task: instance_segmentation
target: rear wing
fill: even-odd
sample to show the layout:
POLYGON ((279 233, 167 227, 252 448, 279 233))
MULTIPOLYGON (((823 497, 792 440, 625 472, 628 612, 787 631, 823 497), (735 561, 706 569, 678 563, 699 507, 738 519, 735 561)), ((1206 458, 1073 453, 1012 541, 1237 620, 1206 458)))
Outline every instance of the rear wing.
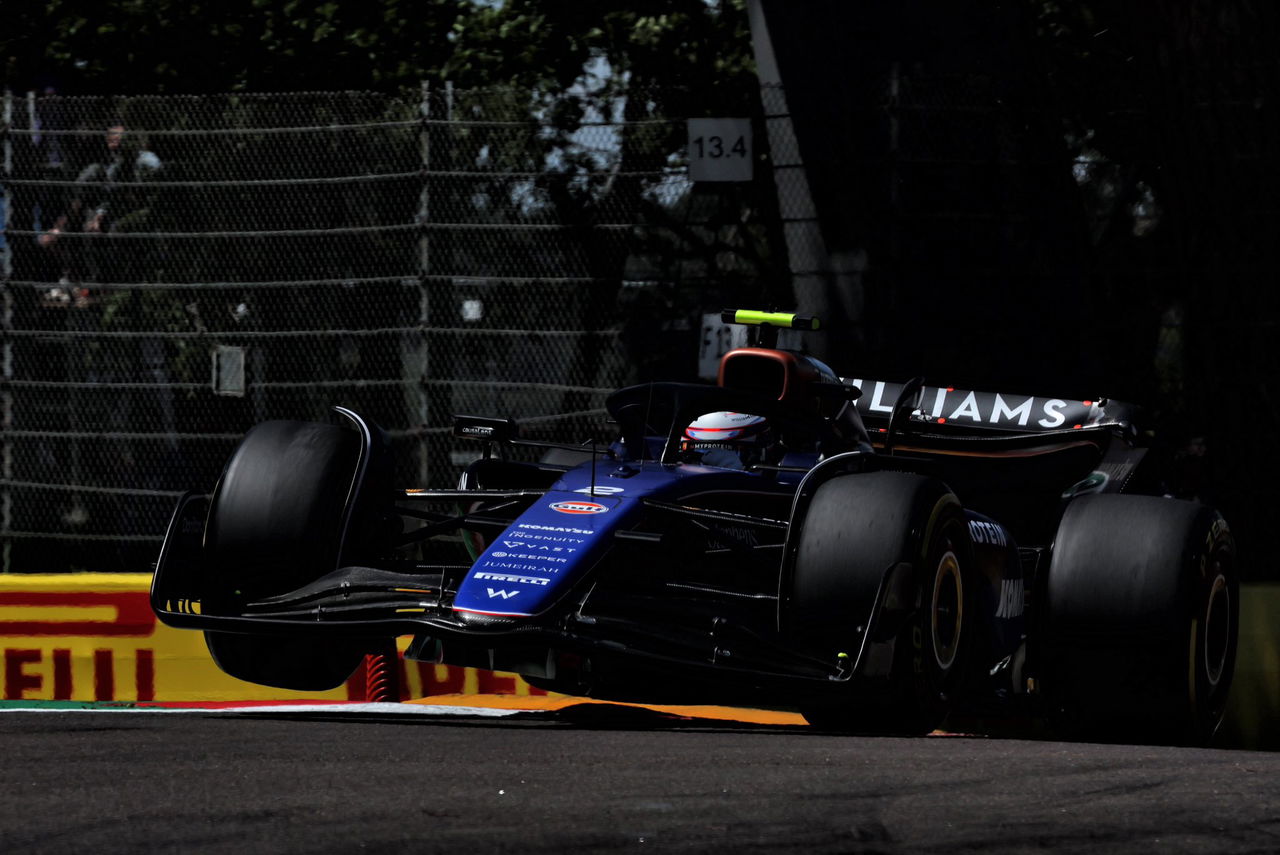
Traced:
MULTIPOLYGON (((1135 422, 1142 412, 1134 405, 1104 397, 1085 400, 984 392, 945 386, 926 386, 908 407, 915 429, 943 435, 999 436, 1058 433, 1078 430, 1105 429, 1131 435, 1139 429, 1135 422)), ((854 379, 845 381, 864 390, 855 405, 870 430, 887 427, 895 404, 907 384, 884 381, 854 379)))

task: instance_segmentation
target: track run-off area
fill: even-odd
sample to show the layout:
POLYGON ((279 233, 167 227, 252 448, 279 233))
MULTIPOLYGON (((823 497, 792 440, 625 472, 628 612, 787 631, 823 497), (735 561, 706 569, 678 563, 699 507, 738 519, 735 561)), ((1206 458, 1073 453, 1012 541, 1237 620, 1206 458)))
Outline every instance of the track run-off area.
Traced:
POLYGON ((450 703, 150 707, 16 703, 0 708, 4 795, 0 802, 0 852, 278 851, 301 852, 598 852, 602 851, 895 853, 1046 852, 1272 853, 1280 850, 1280 753, 1080 743, 942 735, 913 739, 856 737, 814 731, 792 714, 707 708, 648 708, 613 704, 549 703, 541 710, 476 707, 460 699, 450 703))

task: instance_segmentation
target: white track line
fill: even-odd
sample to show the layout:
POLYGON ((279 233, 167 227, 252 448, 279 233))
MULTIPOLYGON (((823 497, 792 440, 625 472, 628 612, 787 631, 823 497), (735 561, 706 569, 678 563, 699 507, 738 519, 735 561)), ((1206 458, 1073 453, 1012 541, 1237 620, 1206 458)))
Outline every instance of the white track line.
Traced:
POLYGON ((261 713, 286 714, 317 713, 347 715, 392 715, 504 717, 528 713, 532 711, 476 707, 438 706, 422 704, 375 703, 313 705, 303 704, 259 705, 204 707, 162 707, 158 706, 120 707, 0 707, 0 714, 17 712, 28 713, 168 713, 232 714, 261 713))

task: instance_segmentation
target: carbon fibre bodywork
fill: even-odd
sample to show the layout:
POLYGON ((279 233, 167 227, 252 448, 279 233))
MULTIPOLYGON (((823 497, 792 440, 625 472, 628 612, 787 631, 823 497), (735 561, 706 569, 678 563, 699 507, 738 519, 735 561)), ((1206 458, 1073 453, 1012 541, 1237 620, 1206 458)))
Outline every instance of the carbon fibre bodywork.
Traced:
MULTIPOLYGON (((880 569, 864 601, 850 605, 848 650, 816 651, 790 623, 788 600, 800 534, 815 492, 831 479, 892 470, 944 480, 963 501, 975 571, 970 621, 978 640, 962 687, 975 704, 1025 694, 1035 665, 1033 598, 1036 574, 1049 543, 1037 533, 1052 530, 1067 492, 1108 461, 1121 468, 1141 462, 1126 408, 1095 402, 1072 405, 964 394, 945 416, 920 405, 895 425, 895 408, 881 403, 900 390, 873 382, 859 404, 870 431, 851 436, 834 419, 747 391, 688 384, 653 384, 621 390, 607 402, 622 437, 607 450, 585 453, 577 466, 521 463, 487 455, 470 466, 456 490, 388 489, 385 448, 378 428, 348 409, 337 413, 361 444, 343 506, 341 544, 331 566, 316 567, 308 583, 248 599, 230 595, 205 540, 211 495, 190 493, 178 504, 160 555, 152 589, 152 608, 170 626, 218 632, 370 639, 413 634, 412 658, 511 671, 556 690, 626 700, 776 703, 829 693, 834 686, 874 682, 887 676, 908 615, 920 608, 910 568, 894 563, 880 569), (738 470, 704 466, 680 450, 681 431, 699 414, 719 409, 765 415, 790 450, 773 461, 738 470), (895 454, 883 454, 885 434, 898 436, 895 454), (1006 507, 1022 532, 995 514, 1006 507)), ((510 422, 460 418, 457 431, 500 448, 519 441, 510 422)), ((818 403, 856 399, 857 389, 810 383, 818 403)), ((907 403, 945 402, 955 391, 924 390, 907 403)), ((1129 481, 1109 476, 1101 489, 1117 489, 1129 481)))

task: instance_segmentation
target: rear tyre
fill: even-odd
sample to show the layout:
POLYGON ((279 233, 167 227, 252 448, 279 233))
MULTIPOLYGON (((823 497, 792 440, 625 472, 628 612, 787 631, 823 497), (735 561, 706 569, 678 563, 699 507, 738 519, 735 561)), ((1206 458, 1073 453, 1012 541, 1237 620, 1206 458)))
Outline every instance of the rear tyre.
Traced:
POLYGON ((1044 687, 1052 718, 1066 737, 1185 744, 1207 743, 1221 721, 1235 664, 1239 614, 1239 589, 1233 541, 1223 518, 1211 508, 1192 502, 1144 496, 1084 496, 1070 503, 1056 536, 1045 594, 1045 658, 1044 687))
MULTIPOLYGON (((248 602, 297 589, 337 568, 343 519, 357 465, 360 445, 356 432, 329 425, 290 421, 274 421, 256 425, 246 435, 225 468, 212 498, 205 534, 207 562, 205 605, 213 612, 239 612, 248 602)), ((301 638, 206 631, 206 643, 216 663, 228 674, 242 680, 281 688, 310 691, 327 690, 342 684, 362 661, 365 643, 356 640, 301 638)))
POLYGON ((975 630, 971 583, 972 547, 960 502, 940 481, 892 471, 839 477, 825 483, 816 492, 801 529, 786 614, 789 631, 800 645, 829 662, 846 661, 851 668, 869 633, 865 666, 850 681, 803 703, 800 711, 811 724, 828 729, 887 734, 924 734, 940 725, 968 667, 975 630), (890 567, 898 580, 876 624, 870 624, 877 591, 890 567))

